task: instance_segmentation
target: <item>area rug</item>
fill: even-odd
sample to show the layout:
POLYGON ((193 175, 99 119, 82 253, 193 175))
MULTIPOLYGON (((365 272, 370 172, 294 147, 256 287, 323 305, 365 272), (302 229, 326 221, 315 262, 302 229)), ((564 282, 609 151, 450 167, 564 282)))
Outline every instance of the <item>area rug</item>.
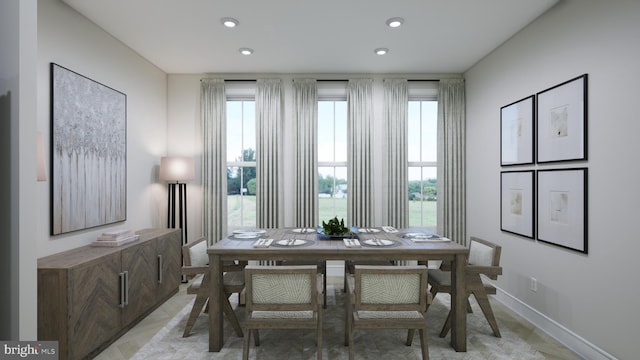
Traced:
MULTIPOLYGON (((502 337, 498 338, 494 337, 489 326, 476 303, 471 301, 473 313, 467 315, 467 352, 457 352, 450 346, 450 337, 440 338, 438 334, 445 320, 449 307, 449 295, 440 293, 434 300, 427 313, 429 353, 431 359, 498 359, 513 360, 546 359, 543 355, 534 349, 524 340, 498 320, 502 337)), ((135 355, 132 359, 168 359, 172 360, 185 359, 242 359, 243 338, 237 336, 226 320, 224 327, 224 345, 222 351, 215 353, 208 352, 208 315, 203 313, 198 318, 190 336, 186 338, 182 337, 183 330, 191 308, 191 303, 183 309, 141 349, 135 355)), ((260 346, 256 347, 251 343, 249 359, 316 359, 315 333, 311 330, 261 330, 260 335, 260 346)), ((421 359, 420 341, 417 332, 411 347, 405 346, 406 330, 362 330, 355 332, 354 337, 356 359, 421 359)), ((348 348, 344 346, 344 295, 340 286, 329 285, 327 289, 327 308, 324 313, 323 340, 323 359, 348 359, 348 348)), ((232 304, 241 323, 245 317, 244 307, 237 307, 236 296, 231 296, 232 304)))

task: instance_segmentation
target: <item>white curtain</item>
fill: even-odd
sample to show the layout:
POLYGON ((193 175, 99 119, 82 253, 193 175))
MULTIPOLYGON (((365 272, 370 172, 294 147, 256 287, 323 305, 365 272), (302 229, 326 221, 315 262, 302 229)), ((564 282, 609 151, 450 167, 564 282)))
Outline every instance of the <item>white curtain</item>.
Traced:
POLYGON ((386 162, 387 188, 386 224, 393 226, 399 229, 408 227, 408 160, 407 138, 408 134, 408 83, 406 79, 384 79, 384 117, 387 142, 386 162))
POLYGON ((371 131, 373 115, 372 105, 373 79, 358 79, 356 80, 349 80, 347 96, 348 106, 348 173, 347 186, 348 196, 347 215, 349 224, 353 226, 373 226, 373 213, 372 160, 371 131))
POLYGON ((438 232, 458 243, 466 246, 466 225, 465 146, 465 124, 466 120, 465 101, 465 85, 463 79, 445 79, 439 81, 438 133, 438 232))
POLYGON ((295 205, 295 227, 314 227, 318 225, 318 196, 317 141, 318 105, 317 82, 312 79, 293 79, 293 114, 296 138, 295 154, 296 160, 295 205))
POLYGON ((201 79, 201 123, 203 137, 202 141, 203 147, 201 169, 202 167, 202 232, 208 240, 209 244, 217 242, 227 236, 227 202, 226 198, 227 190, 226 161, 226 100, 224 79, 201 79))
POLYGON ((281 79, 261 79, 256 82, 256 129, 257 133, 256 146, 256 175, 257 183, 256 198, 257 226, 261 228, 276 228, 281 226, 280 215, 280 199, 281 193, 279 179, 281 153, 280 148, 282 113, 282 92, 281 79))

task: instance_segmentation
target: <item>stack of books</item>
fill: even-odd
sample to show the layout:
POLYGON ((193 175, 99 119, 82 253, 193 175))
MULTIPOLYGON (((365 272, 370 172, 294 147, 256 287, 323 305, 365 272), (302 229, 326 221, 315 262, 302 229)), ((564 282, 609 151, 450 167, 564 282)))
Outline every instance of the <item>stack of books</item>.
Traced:
POLYGON ((91 244, 94 246, 106 246, 110 247, 114 246, 118 246, 135 241, 139 239, 139 235, 136 235, 133 231, 129 230, 116 230, 112 231, 105 232, 98 236, 96 240, 91 244))

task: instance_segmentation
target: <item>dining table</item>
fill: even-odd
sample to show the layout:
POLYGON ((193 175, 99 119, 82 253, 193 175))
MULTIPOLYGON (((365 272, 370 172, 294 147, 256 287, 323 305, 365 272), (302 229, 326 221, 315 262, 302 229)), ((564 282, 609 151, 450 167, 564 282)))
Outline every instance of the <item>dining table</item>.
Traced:
POLYGON ((223 303, 226 298, 223 289, 223 263, 231 261, 303 261, 311 263, 330 260, 359 261, 418 261, 422 263, 431 260, 440 260, 451 263, 451 280, 452 284, 451 299, 451 345, 457 352, 465 352, 467 347, 466 334, 466 311, 465 274, 464 268, 468 254, 468 248, 424 229, 417 228, 395 229, 389 226, 354 229, 351 235, 344 237, 335 237, 322 234, 322 228, 284 228, 262 229, 234 233, 208 247, 210 284, 206 288, 209 293, 209 352, 219 352, 224 345, 223 322, 223 303))

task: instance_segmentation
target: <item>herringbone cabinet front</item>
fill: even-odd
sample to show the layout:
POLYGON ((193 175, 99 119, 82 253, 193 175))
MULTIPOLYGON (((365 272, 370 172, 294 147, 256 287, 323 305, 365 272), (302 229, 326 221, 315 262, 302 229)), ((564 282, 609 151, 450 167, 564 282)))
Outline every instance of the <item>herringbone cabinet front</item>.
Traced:
POLYGON ((177 292, 180 283, 181 231, 176 229, 148 229, 137 232, 141 238, 133 243, 118 247, 100 247, 86 246, 38 259, 38 340, 59 340, 59 359, 79 359, 91 357, 103 349, 170 297, 177 292))

